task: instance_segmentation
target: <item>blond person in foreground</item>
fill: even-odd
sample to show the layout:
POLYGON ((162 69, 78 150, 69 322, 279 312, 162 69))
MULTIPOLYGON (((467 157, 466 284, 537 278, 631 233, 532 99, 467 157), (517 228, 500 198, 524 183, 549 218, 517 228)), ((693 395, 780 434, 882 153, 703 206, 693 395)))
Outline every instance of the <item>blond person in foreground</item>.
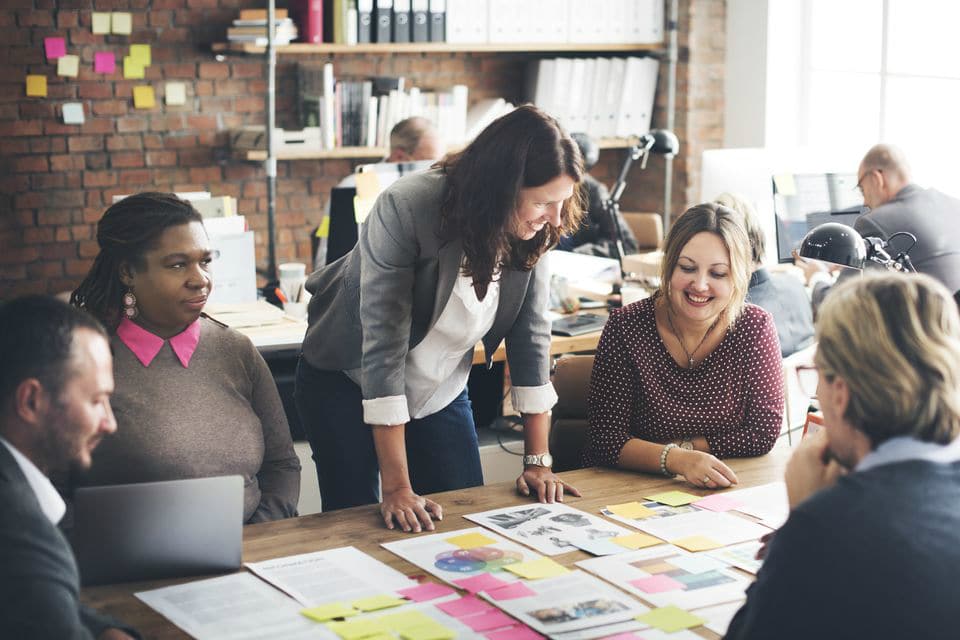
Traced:
POLYGON ((751 273, 750 244, 740 216, 726 206, 710 203, 692 207, 676 220, 666 240, 660 288, 656 294, 612 313, 604 329, 595 360, 588 401, 590 427, 584 461, 591 465, 602 465, 682 477, 697 487, 717 489, 737 483, 736 475, 720 458, 763 455, 771 449, 781 429, 784 401, 780 348, 773 320, 764 309, 744 302, 751 273))
POLYGON ((792 514, 771 541, 765 561, 743 607, 731 622, 727 638, 956 638, 956 569, 960 564, 960 418, 960 316, 948 290, 929 276, 888 274, 864 278, 837 286, 821 308, 817 331, 818 351, 814 361, 819 371, 818 396, 826 428, 803 442, 787 465, 786 480, 792 514))

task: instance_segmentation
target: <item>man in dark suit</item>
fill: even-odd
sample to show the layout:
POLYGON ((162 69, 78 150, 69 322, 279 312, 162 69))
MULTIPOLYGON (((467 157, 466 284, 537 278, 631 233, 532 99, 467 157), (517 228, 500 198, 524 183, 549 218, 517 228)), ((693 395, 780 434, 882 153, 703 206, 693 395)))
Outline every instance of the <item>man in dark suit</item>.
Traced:
MULTIPOLYGON (((869 211, 856 220, 855 229, 864 237, 877 237, 887 240, 897 232, 908 232, 917 237, 917 244, 908 252, 918 272, 926 273, 943 282, 952 293, 960 292, 960 200, 933 189, 924 189, 911 183, 910 169, 902 152, 895 146, 880 144, 870 149, 862 160, 858 172, 858 185, 869 211)), ((909 237, 893 238, 892 247, 909 247, 909 237)))
POLYGON ((0 309, 0 352, 5 360, 0 373, 0 501, 4 512, 0 522, 0 638, 94 638, 114 640, 136 637, 135 632, 79 604, 79 576, 71 549, 57 526, 66 506, 48 478, 49 474, 90 467, 91 453, 102 437, 117 430, 109 400, 113 387, 112 358, 104 327, 87 314, 52 298, 34 296, 6 302, 0 309))

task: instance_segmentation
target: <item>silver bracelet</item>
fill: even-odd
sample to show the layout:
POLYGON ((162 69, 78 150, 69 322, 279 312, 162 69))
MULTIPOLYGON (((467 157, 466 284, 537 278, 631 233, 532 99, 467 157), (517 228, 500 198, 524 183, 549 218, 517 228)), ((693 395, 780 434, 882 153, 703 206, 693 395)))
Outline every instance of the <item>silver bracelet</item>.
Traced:
POLYGON ((672 477, 676 474, 670 473, 667 469, 666 464, 667 456, 670 450, 679 446, 672 442, 665 445, 660 455, 660 467, 661 473, 665 476, 672 477))

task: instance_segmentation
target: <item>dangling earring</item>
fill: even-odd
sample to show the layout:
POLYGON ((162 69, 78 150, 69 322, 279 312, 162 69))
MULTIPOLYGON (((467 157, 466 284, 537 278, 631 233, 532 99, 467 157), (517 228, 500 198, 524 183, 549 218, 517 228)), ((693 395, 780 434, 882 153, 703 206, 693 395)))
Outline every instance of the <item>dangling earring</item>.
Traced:
POLYGON ((132 320, 137 317, 138 313, 137 303, 137 299, 132 290, 129 288, 122 298, 123 314, 125 318, 132 320))

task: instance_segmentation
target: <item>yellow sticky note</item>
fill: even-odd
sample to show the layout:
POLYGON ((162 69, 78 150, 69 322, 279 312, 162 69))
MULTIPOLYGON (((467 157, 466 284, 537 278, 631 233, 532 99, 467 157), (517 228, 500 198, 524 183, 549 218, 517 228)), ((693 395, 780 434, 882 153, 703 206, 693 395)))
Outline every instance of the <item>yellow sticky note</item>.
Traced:
POLYGON ((650 625, 667 633, 673 633, 682 630, 700 626, 706 623, 705 620, 684 610, 671 605, 669 606, 653 609, 646 613, 636 617, 636 620, 650 625))
POLYGON ((155 107, 155 97, 153 87, 149 85, 140 85, 134 87, 133 90, 134 106, 138 109, 149 109, 155 107))
POLYGON ((661 540, 645 533, 635 533, 629 535, 619 536, 611 538, 610 541, 623 547, 630 549, 638 549, 656 545, 663 544, 661 540))
POLYGON ((359 619, 339 622, 328 622, 326 625, 329 629, 345 640, 358 640, 371 636, 388 633, 388 629, 380 622, 376 619, 364 618, 359 619))
POLYGON ((129 35, 132 31, 132 15, 128 12, 113 12, 111 15, 111 27, 112 33, 116 34, 129 35))
POLYGON ((562 575, 570 571, 550 558, 545 557, 535 560, 508 565, 503 568, 524 578, 531 579, 537 579, 562 575))
POLYGON ((329 215, 324 217, 317 229, 314 235, 318 238, 325 238, 329 237, 330 219, 329 215))
POLYGON ((142 79, 145 77, 144 72, 144 67, 140 63, 128 56, 123 57, 123 73, 125 79, 142 79))
POLYGON ((28 75, 26 78, 26 93, 28 97, 47 97, 47 80, 46 76, 40 75, 28 75))
POLYGON ((400 631, 401 637, 405 640, 453 640, 457 636, 456 632, 438 623, 434 622, 433 624, 408 628, 400 631))
POLYGON ((699 500, 700 496, 693 495, 682 491, 669 491, 643 497, 644 499, 676 507, 686 505, 692 502, 699 500))
POLYGON ((102 35, 111 33, 111 14, 107 12, 92 12, 92 30, 93 34, 102 35))
POLYGON ((167 82, 165 85, 165 100, 167 105, 186 105, 186 85, 182 82, 167 82))
POLYGON ((72 77, 77 77, 79 68, 79 56, 75 55, 64 55, 57 59, 57 73, 59 76, 72 77))
POLYGON ((353 607, 361 611, 374 611, 402 605, 409 602, 404 599, 389 595, 378 595, 357 600, 351 603, 353 607))
POLYGON ((333 602, 301 610, 300 613, 306 617, 319 622, 324 622, 335 619, 356 615, 360 613, 348 604, 340 602, 333 602))
POLYGON ((434 619, 419 611, 414 610, 389 614, 378 617, 377 620, 389 630, 401 633, 409 629, 439 624, 434 619))
POLYGON ((673 540, 669 543, 692 552, 702 551, 719 548, 723 545, 706 536, 700 535, 696 535, 685 538, 673 540))
POLYGON ((794 176, 793 174, 780 174, 774 176, 774 183, 778 194, 786 196, 791 196, 796 195, 797 191, 794 176))
POLYGON ((141 64, 146 67, 151 65, 151 48, 149 44, 130 44, 130 50, 129 57, 137 61, 141 64))
POLYGON ((497 541, 480 533, 474 532, 457 536, 446 538, 445 542, 455 545, 463 549, 470 549, 494 544, 497 541))
POLYGON ((622 517, 633 519, 641 519, 649 517, 655 514, 655 512, 636 501, 607 506, 607 510, 622 517))

